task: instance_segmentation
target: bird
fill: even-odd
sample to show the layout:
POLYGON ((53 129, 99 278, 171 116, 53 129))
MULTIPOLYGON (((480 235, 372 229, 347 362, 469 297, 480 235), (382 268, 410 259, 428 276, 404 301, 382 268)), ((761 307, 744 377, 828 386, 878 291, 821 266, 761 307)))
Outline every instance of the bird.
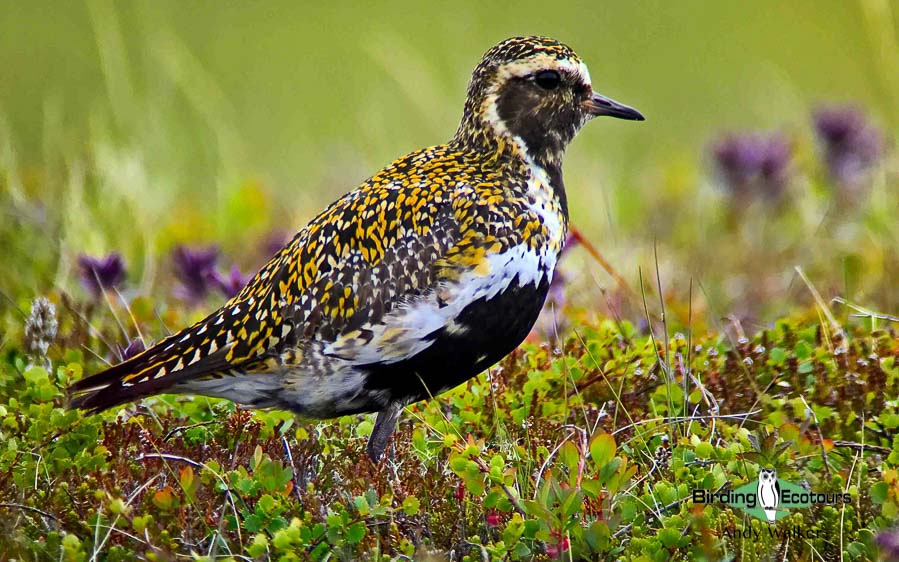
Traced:
POLYGON ((776 520, 777 508, 779 504, 780 492, 779 482, 777 480, 775 469, 762 468, 759 473, 759 479, 757 491, 758 504, 762 507, 766 517, 769 523, 774 523, 776 520))
POLYGON ((644 121, 641 112, 595 92, 587 67, 570 47, 549 37, 521 36, 503 40, 486 52, 471 74, 460 124, 450 141, 402 156, 324 209, 263 266, 239 293, 210 315, 123 362, 74 383, 68 388, 68 407, 93 413, 157 394, 192 394, 229 399, 248 409, 284 409, 314 420, 377 412, 365 451, 375 464, 383 457, 404 407, 448 390, 481 373, 513 351, 527 337, 543 305, 568 228, 569 211, 562 173, 563 152, 581 128, 597 115, 644 121))

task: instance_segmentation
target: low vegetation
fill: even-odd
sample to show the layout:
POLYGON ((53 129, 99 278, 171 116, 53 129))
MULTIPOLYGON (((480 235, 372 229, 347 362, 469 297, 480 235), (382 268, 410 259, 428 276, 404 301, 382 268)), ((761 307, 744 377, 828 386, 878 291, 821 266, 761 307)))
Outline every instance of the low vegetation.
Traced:
MULTIPOLYGON (((101 365, 75 343, 89 337, 82 315, 65 312, 65 300, 42 306, 59 310, 56 337, 45 357, 6 343, 0 367, 0 509, 5 559, 123 560, 232 557, 276 560, 373 559, 420 556, 456 560, 620 557, 663 561, 673 557, 717 559, 731 554, 743 559, 826 559, 843 551, 849 559, 876 559, 875 535, 899 515, 899 340, 893 327, 871 317, 839 323, 826 311, 781 322, 751 338, 731 340, 720 334, 675 334, 660 340, 626 322, 579 323, 558 347, 530 342, 496 367, 454 391, 408 408, 386 460, 374 466, 363 453, 372 418, 350 417, 330 422, 303 422, 284 412, 246 412, 225 401, 161 397, 88 418, 64 408, 63 387, 101 365), (705 505, 692 502, 693 490, 719 491, 749 483, 768 465, 781 477, 821 493, 848 493, 850 503, 794 510, 774 528, 798 528, 815 538, 767 534, 767 523, 720 503, 705 505), (733 533, 744 528, 759 531, 757 540, 733 533)), ((139 326, 153 323, 151 309, 129 309, 139 326)), ((40 325, 24 337, 33 342, 40 325)))

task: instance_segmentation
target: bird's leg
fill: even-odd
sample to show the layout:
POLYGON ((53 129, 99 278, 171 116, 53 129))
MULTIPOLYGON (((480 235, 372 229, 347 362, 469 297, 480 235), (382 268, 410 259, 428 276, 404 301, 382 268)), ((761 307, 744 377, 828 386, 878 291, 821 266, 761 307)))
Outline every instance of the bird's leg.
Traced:
POLYGON ((367 453, 373 463, 377 464, 385 451, 388 443, 395 430, 397 422, 403 409, 402 404, 392 404, 385 410, 379 412, 367 445, 367 453))

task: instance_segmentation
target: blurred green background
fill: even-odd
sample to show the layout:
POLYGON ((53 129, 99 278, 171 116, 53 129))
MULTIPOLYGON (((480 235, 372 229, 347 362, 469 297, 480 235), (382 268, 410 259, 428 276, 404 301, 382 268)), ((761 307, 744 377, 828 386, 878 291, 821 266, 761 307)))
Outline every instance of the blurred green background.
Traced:
MULTIPOLYGON (((588 126, 569 149, 565 169, 573 220, 635 288, 640 270, 654 278, 656 246, 663 280, 684 302, 690 278, 697 281, 696 293, 717 315, 730 312, 740 300, 762 299, 749 316, 766 319, 786 312, 787 303, 809 299, 793 268, 805 267, 827 296, 838 294, 895 312, 896 190, 888 164, 874 180, 869 205, 831 229, 825 225, 833 207, 817 159, 809 114, 819 103, 852 102, 864 109, 892 144, 899 119, 898 4, 885 0, 814 0, 735 2, 702 1, 371 3, 113 1, 0 3, 0 168, 7 224, 0 240, 7 254, 26 256, 31 264, 0 275, 0 287, 18 295, 23 287, 72 288, 72 261, 78 253, 124 252, 135 284, 152 292, 162 258, 175 242, 218 242, 244 269, 259 266, 258 240, 271 230, 295 231, 321 208, 402 153, 447 140, 456 128, 470 71, 485 50, 508 35, 547 34, 572 45, 590 67, 596 90, 640 109, 648 118, 643 124, 599 119, 588 126), (744 129, 781 131, 794 142, 797 173, 791 185, 791 211, 775 219, 765 209, 736 226, 726 220, 726 194, 716 186, 707 158, 709 143, 723 132, 744 129), (774 279, 772 290, 750 298, 750 286, 774 279)), ((587 261, 578 276, 591 303, 613 282, 587 261)))

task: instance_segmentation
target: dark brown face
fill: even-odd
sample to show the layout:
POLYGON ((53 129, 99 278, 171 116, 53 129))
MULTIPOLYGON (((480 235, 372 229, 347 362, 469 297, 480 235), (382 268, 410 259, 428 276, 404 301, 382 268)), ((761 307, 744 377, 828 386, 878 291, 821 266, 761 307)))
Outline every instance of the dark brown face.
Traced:
POLYGON ((638 111, 602 96, 593 91, 589 73, 585 65, 569 47, 551 38, 532 36, 510 38, 489 49, 473 72, 462 120, 454 140, 477 150, 494 150, 511 140, 527 153, 534 161, 545 168, 560 170, 563 152, 582 126, 593 117, 604 115, 633 120, 644 120, 638 111))
POLYGON ((500 130, 504 129, 512 136, 521 139, 531 157, 540 163, 559 162, 566 147, 585 123, 594 117, 604 115, 633 120, 643 120, 643 116, 636 110, 600 95, 593 91, 586 68, 578 61, 554 60, 543 57, 537 60, 517 61, 498 68, 494 77, 496 113, 494 127, 500 130))
POLYGON ((588 111, 587 104, 592 96, 592 89, 578 74, 554 69, 544 69, 525 76, 511 76, 500 86, 496 100, 497 115, 510 134, 521 139, 532 157, 538 160, 558 161, 568 144, 580 129, 592 116, 588 111))

